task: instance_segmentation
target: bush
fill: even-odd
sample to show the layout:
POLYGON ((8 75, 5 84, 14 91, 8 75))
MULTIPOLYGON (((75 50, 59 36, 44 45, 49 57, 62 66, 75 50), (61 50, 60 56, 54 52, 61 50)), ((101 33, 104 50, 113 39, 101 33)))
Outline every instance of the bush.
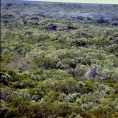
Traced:
POLYGON ((6 118, 17 117, 19 116, 19 112, 17 108, 9 108, 7 112, 6 111, 6 115, 2 116, 6 118))
POLYGON ((54 29, 54 32, 57 28, 57 26, 55 24, 51 23, 50 23, 48 27, 45 29, 51 30, 49 31, 53 31, 54 29))
POLYGON ((118 21, 113 21, 112 24, 112 26, 118 26, 118 21))
POLYGON ((84 118, 80 116, 80 114, 73 113, 68 117, 71 118, 84 118))
POLYGON ((57 61, 56 60, 56 59, 49 57, 38 57, 40 58, 35 58, 33 61, 40 67, 42 67, 46 69, 52 68, 56 68, 57 61))
POLYGON ((8 85, 8 80, 9 80, 11 76, 7 73, 1 73, 3 72, 0 73, 1 79, 0 77, 0 82, 6 85, 8 85))
POLYGON ((84 20, 84 17, 82 16, 78 16, 77 19, 82 20, 84 20))
POLYGON ((71 42, 71 46, 74 46, 72 45, 77 46, 85 46, 89 43, 88 42, 86 38, 81 38, 79 39, 73 39, 71 42))
POLYGON ((86 66, 84 65, 79 65, 81 64, 77 65, 77 66, 73 71, 73 73, 72 73, 74 77, 80 77, 84 76, 84 75, 86 71, 86 66))

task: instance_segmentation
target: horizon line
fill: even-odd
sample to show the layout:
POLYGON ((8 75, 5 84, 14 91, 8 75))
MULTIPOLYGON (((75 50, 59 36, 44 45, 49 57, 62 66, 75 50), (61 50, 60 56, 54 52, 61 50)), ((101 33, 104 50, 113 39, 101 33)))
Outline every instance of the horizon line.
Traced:
POLYGON ((74 1, 70 0, 22 0, 25 1, 35 1, 48 2, 63 2, 76 3, 87 3, 100 4, 118 4, 118 1, 114 0, 110 1, 106 0, 102 1, 104 0, 95 0, 97 1, 91 0, 72 0, 74 1))

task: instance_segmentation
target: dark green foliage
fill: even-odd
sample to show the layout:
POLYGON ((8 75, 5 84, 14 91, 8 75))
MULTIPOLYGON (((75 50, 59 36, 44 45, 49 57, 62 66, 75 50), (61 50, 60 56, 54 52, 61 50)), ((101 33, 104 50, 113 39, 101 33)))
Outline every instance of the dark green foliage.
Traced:
POLYGON ((55 30, 56 30, 57 26, 54 24, 49 24, 48 28, 47 29, 52 31, 55 30))
POLYGON ((80 16, 78 16, 77 19, 82 20, 84 20, 84 17, 80 16))
POLYGON ((6 85, 8 85, 8 80, 10 79, 10 75, 6 73, 2 73, 1 71, 0 76, 0 83, 2 83, 6 85))
POLYGON ((56 64, 57 63, 55 59, 48 57, 43 58, 45 57, 40 57, 35 59, 34 58, 34 62, 39 66, 37 67, 44 67, 45 69, 54 68, 55 68, 56 64))
POLYGON ((104 23, 109 24, 109 21, 107 20, 103 20, 105 19, 101 18, 96 21, 99 23, 104 23))

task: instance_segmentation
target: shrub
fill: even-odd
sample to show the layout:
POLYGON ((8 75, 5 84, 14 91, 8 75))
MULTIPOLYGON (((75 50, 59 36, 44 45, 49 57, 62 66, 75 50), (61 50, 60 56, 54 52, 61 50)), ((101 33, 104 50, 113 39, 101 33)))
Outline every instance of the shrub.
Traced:
POLYGON ((79 115, 81 114, 77 114, 73 112, 69 117, 70 118, 84 118, 79 115))
POLYGON ((12 82, 21 81, 27 79, 31 79, 30 75, 23 73, 15 73, 12 77, 11 75, 10 82, 12 82))
POLYGON ((49 57, 38 57, 40 58, 35 58, 33 61, 40 67, 42 67, 46 69, 53 68, 55 68, 57 63, 56 59, 49 57))
POLYGON ((69 25, 66 27, 70 30, 74 30, 75 29, 74 26, 69 25))
POLYGON ((18 117, 19 113, 19 112, 17 108, 9 108, 5 116, 2 117, 9 118, 14 117, 18 117))
POLYGON ((79 77, 84 76, 84 75, 86 71, 86 66, 84 65, 76 65, 78 66, 74 69, 73 76, 75 77, 79 77))
POLYGON ((113 21, 112 24, 112 26, 118 26, 118 22, 117 21, 113 21))
POLYGON ((9 56, 5 54, 1 54, 0 61, 2 62, 9 63, 10 61, 10 60, 9 56))
POLYGON ((75 39, 71 41, 71 47, 72 45, 77 46, 85 46, 89 43, 88 42, 86 38, 81 38, 79 39, 75 39))
POLYGON ((92 92, 94 89, 94 84, 93 84, 91 79, 91 83, 89 80, 86 80, 85 83, 85 90, 88 94, 88 92, 92 92))
POLYGON ((50 31, 54 30, 54 32, 57 28, 57 25, 56 25, 52 23, 50 23, 48 27, 45 29, 52 30, 50 31))
POLYGON ((81 95, 78 93, 72 93, 74 94, 69 94, 67 97, 67 98, 69 101, 70 102, 75 102, 77 98, 79 98, 81 95))
POLYGON ((0 73, 1 79, 0 77, 0 82, 6 85, 8 85, 8 80, 9 80, 11 76, 7 73, 1 73, 3 72, 0 73))
POLYGON ((78 16, 77 19, 82 20, 84 20, 84 17, 82 16, 78 16))

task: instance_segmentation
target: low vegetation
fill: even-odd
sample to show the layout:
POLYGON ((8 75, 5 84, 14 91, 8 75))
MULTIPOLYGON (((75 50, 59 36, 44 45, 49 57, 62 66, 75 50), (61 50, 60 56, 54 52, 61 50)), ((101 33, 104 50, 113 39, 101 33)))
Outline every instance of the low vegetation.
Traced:
POLYGON ((0 76, 1 74, 0 84, 1 88, 0 95, 1 104, 0 115, 3 118, 118 118, 118 26, 118 5, 101 5, 81 4, 59 3, 46 3, 40 2, 36 3, 30 2, 23 2, 5 3, 3 2, 1 6, 1 55, 1 69, 0 76), (99 77, 94 79, 92 78, 88 80, 84 77, 85 74, 91 67, 95 67, 99 73, 100 73, 107 79, 102 82, 99 77))

